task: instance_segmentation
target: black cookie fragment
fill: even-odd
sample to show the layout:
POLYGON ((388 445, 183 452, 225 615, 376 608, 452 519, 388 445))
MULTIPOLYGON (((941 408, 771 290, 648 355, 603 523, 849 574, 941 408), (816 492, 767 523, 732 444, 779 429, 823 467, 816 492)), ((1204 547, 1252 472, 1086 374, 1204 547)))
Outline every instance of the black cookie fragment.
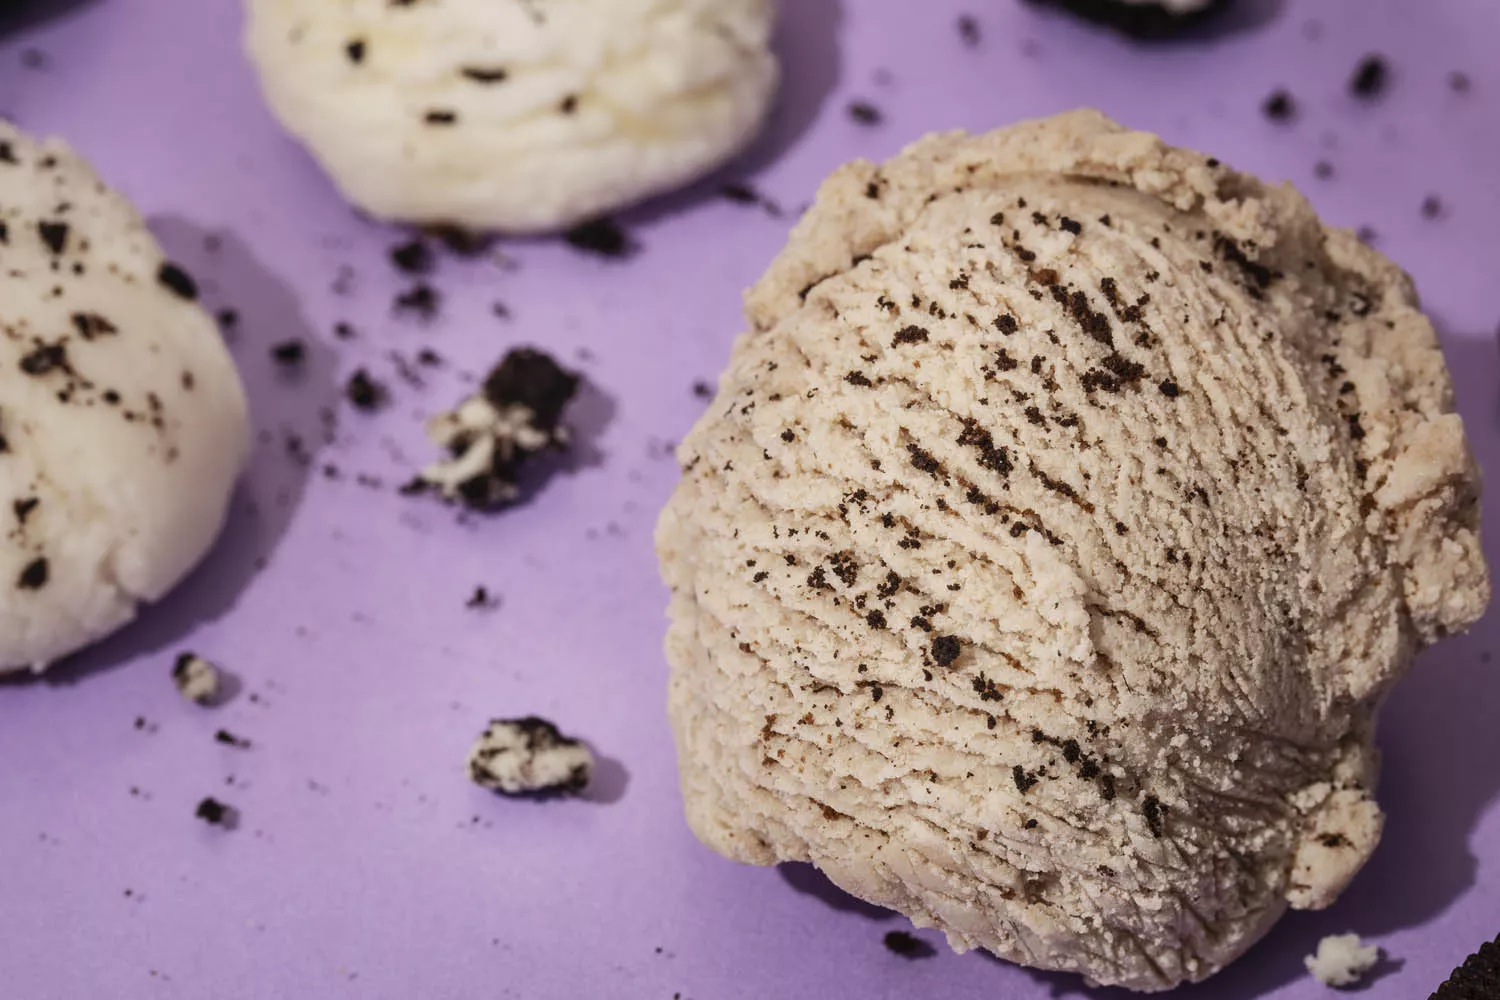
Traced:
POLYGON ((1369 54, 1360 61, 1350 79, 1349 88, 1351 95, 1362 100, 1375 100, 1383 94, 1389 80, 1389 66, 1380 54, 1369 54))
POLYGON ((1450 975, 1448 979, 1431 995, 1430 1000, 1495 1000, 1500 997, 1500 935, 1484 944, 1450 975))
POLYGON ((578 225, 567 231, 563 239, 573 248, 607 258, 622 259, 632 256, 639 248, 618 223, 608 218, 599 218, 578 225))
POLYGON ((893 954, 910 959, 915 959, 931 957, 936 954, 936 950, 927 942, 908 932, 902 931, 892 931, 885 934, 883 938, 884 947, 893 954))
POLYGON ((198 296, 198 288, 196 282, 181 266, 169 261, 164 261, 159 267, 157 279, 160 284, 181 298, 190 301, 195 301, 198 296))
POLYGON ((234 808, 211 797, 205 797, 198 805, 195 811, 195 816, 209 824, 220 826, 226 829, 233 829, 238 823, 238 813, 234 808))
POLYGON ((1231 0, 1212 0, 1201 9, 1179 14, 1157 3, 1123 3, 1118 0, 1025 0, 1033 6, 1055 8, 1112 29, 1131 38, 1145 41, 1169 38, 1183 33, 1220 15, 1231 6, 1231 0))
POLYGON ((421 275, 429 273, 433 268, 435 259, 430 247, 420 240, 414 239, 392 248, 388 254, 394 267, 403 273, 411 275, 421 275))
POLYGON ((424 282, 420 282, 409 289, 397 295, 393 303, 393 311, 400 315, 411 315, 423 321, 430 321, 438 314, 441 298, 437 290, 424 282))
POLYGON ((593 772, 593 756, 583 742, 563 735, 552 722, 535 716, 492 720, 471 751, 468 761, 469 776, 477 784, 506 796, 549 797, 578 792, 587 786, 593 772))
POLYGON ((446 497, 477 510, 495 510, 517 498, 520 469, 528 459, 542 452, 566 448, 569 433, 560 424, 562 412, 578 391, 580 377, 562 368, 551 356, 529 347, 512 350, 488 375, 479 393, 460 403, 452 412, 440 414, 429 424, 429 433, 448 452, 449 458, 429 468, 417 478, 413 492, 435 487, 446 497))
POLYGON ((355 371, 346 384, 345 395, 351 405, 358 409, 371 412, 381 408, 387 400, 388 394, 385 386, 373 379, 364 368, 355 371))

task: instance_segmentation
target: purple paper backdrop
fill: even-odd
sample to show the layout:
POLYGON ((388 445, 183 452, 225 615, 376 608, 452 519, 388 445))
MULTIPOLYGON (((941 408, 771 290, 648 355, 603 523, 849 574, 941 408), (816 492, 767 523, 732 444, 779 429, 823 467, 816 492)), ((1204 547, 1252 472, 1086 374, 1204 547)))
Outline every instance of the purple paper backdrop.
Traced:
MULTIPOLYGON (((1500 466, 1497 254, 1500 250, 1500 72, 1493 59, 1500 9, 1488 0, 1249 2, 1249 16, 1196 43, 1144 48, 1005 0, 785 0, 786 92, 768 135, 734 171, 789 208, 787 219, 720 199, 712 182, 627 217, 644 250, 628 264, 600 262, 544 240, 502 245, 507 260, 441 260, 442 315, 428 326, 391 317, 391 296, 404 286, 384 257, 400 233, 360 221, 266 114, 240 53, 235 0, 73 0, 46 16, 0 11, 0 109, 32 130, 64 134, 149 215, 164 244, 198 274, 210 305, 240 310, 236 348, 264 437, 222 543, 185 586, 128 631, 40 682, 0 685, 0 992, 9 999, 183 997, 860 998, 941 995, 957 1000, 1111 995, 972 955, 903 960, 883 950, 881 935, 907 923, 841 896, 809 869, 741 869, 697 845, 682 821, 664 703, 662 592, 651 551, 652 520, 677 476, 667 451, 703 406, 690 386, 717 373, 740 326, 738 292, 757 276, 822 174, 851 156, 884 157, 929 128, 986 128, 1086 103, 1267 176, 1290 178, 1336 223, 1374 227, 1379 243, 1414 274, 1446 340, 1464 413, 1484 464, 1500 466), (475 521, 393 490, 427 454, 419 423, 510 345, 538 342, 586 371, 592 387, 575 411, 583 446, 530 503, 496 518, 475 521), (462 758, 488 716, 539 712, 592 741, 607 761, 589 799, 539 804, 495 799, 465 781, 462 758), (244 684, 238 699, 216 712, 185 705, 167 680, 172 655, 187 647, 222 661, 244 684), (1355 60, 1372 49, 1389 55, 1395 72, 1385 100, 1360 106, 1344 90, 1355 60), (372 417, 341 403, 341 383, 359 365, 390 383, 395 405, 372 417), (312 345, 305 371, 292 378, 273 369, 267 346, 294 336, 312 345), (238 807, 242 825, 227 833, 192 818, 205 794, 238 807), (1294 93, 1301 112, 1289 126, 1267 123, 1258 106, 1277 85, 1294 93), (404 380, 396 370, 425 346, 447 359, 404 380), (845 111, 858 98, 882 108, 883 124, 862 128, 845 111), (464 607, 478 583, 501 597, 494 611, 464 607), (954 23, 974 13, 984 37, 966 47, 954 23), (246 751, 213 742, 220 726, 254 741, 246 751), (289 456, 288 434, 307 442, 310 468, 289 456), (1470 74, 1468 94, 1449 88, 1452 70, 1470 74), (1428 194, 1443 201, 1438 219, 1419 211, 1428 194), (359 330, 352 341, 333 337, 339 320, 359 330)), ((1323 997, 1300 964, 1321 934, 1352 929, 1375 938, 1392 956, 1367 998, 1423 997, 1474 946, 1500 929, 1500 672, 1486 662, 1499 637, 1493 615, 1471 635, 1435 649, 1393 696, 1383 731, 1388 837, 1362 878, 1330 913, 1291 916, 1239 965, 1184 998, 1323 997)))

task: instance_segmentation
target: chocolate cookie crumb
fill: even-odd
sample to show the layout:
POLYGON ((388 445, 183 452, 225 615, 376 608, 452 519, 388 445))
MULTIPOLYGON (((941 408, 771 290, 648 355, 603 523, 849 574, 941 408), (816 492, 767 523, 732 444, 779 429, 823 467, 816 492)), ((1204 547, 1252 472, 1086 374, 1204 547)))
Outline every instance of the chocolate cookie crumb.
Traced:
POLYGON ((385 386, 372 379, 366 370, 361 367, 352 374, 345 387, 345 396, 354 407, 371 413, 384 405, 388 395, 385 386))
POLYGON ((189 274, 180 266, 170 261, 165 261, 160 265, 157 275, 158 282, 181 298, 188 301, 195 301, 198 296, 197 284, 189 274))
POLYGON ((1361 100, 1372 100, 1382 95, 1386 88, 1389 76, 1388 65, 1380 54, 1371 54, 1364 57, 1357 66, 1350 80, 1349 88, 1352 95, 1361 100))
POLYGON ((578 250, 613 259, 623 259, 631 256, 639 249, 618 223, 609 218, 605 217, 583 223, 571 229, 563 236, 569 245, 578 250))
POLYGON ((196 817, 212 825, 217 825, 227 829, 233 829, 237 822, 238 815, 234 808, 211 797, 205 797, 198 805, 195 811, 196 817))
POLYGON ((389 253, 389 258, 398 271, 410 275, 423 275, 431 272, 434 264, 434 257, 429 246, 420 240, 414 239, 392 248, 389 253))
POLYGON ((306 358, 306 346, 302 341, 293 339, 279 343, 271 347, 271 355, 277 364, 289 368, 300 366, 306 358))
POLYGON ((465 603, 465 607, 471 609, 485 609, 494 607, 498 602, 490 593, 485 586, 481 585, 476 587, 465 603))
POLYGON ((885 934, 883 938, 884 947, 893 954, 909 959, 927 958, 936 954, 936 950, 927 942, 908 932, 902 931, 892 931, 885 934))
POLYGON ((533 716, 492 720, 471 750, 467 764, 471 780, 483 787, 507 796, 528 795, 539 796, 577 793, 587 786, 594 769, 594 756, 582 742, 562 735, 552 722, 533 716))
POLYGON ((171 674, 174 685, 183 697, 199 705, 208 706, 216 703, 221 693, 221 675, 215 665, 206 659, 192 652, 182 652, 176 659, 171 674))
POLYGON ((1454 970, 1447 980, 1432 994, 1430 1000, 1493 1000, 1500 997, 1500 936, 1484 944, 1460 966, 1454 970))
POLYGON ((215 734, 214 738, 216 742, 239 749, 249 749, 252 745, 251 741, 247 738, 239 737, 224 729, 219 729, 215 734))
POLYGON ((399 314, 411 314, 423 321, 430 321, 436 316, 440 305, 440 294, 433 288, 424 282, 419 282, 411 288, 397 295, 393 304, 394 311, 399 314))
POLYGON ((868 127, 880 124, 883 120, 883 114, 880 109, 867 101, 857 100, 849 104, 847 110, 850 117, 856 124, 868 127))
POLYGON ((560 367, 551 357, 533 348, 513 349, 489 375, 479 393, 463 401, 455 410, 437 415, 428 424, 429 439, 449 453, 449 459, 432 464, 418 476, 418 482, 438 489, 446 497, 478 510, 492 510, 511 502, 518 494, 518 473, 527 459, 544 451, 562 449, 568 444, 568 433, 559 423, 562 412, 578 390, 580 377, 560 367))
POLYGON ((958 658, 961 652, 961 643, 958 638, 950 635, 943 635, 935 638, 932 643, 931 650, 932 658, 938 665, 946 667, 952 665, 958 658))
POLYGON ((1262 113, 1269 119, 1275 122, 1282 123, 1288 122, 1295 117, 1296 111, 1295 99, 1286 91, 1278 89, 1266 98, 1262 106, 1262 113))
POLYGON ((47 584, 49 576, 49 564, 47 559, 43 557, 37 557, 24 567, 17 580, 16 588, 22 590, 40 590, 47 584))

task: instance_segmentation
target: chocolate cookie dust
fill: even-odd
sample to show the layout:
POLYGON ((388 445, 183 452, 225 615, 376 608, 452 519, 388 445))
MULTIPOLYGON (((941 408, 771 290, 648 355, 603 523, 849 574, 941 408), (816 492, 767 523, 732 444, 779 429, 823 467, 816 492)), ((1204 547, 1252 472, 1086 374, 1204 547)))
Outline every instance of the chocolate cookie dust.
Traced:
POLYGON ((578 225, 567 231, 564 237, 568 245, 578 250, 613 259, 624 259, 632 256, 639 250, 638 246, 617 222, 609 218, 600 218, 578 225))
POLYGON ((890 931, 883 936, 883 946, 893 954, 910 959, 914 959, 931 957, 936 954, 936 950, 927 942, 906 931, 890 931))
POLYGON ((219 669, 208 660, 192 652, 182 652, 175 660, 171 674, 174 685, 182 697, 197 704, 207 706, 216 704, 222 693, 222 679, 219 669))
POLYGON ((206 797, 198 803, 194 815, 208 824, 220 826, 226 829, 232 829, 237 825, 238 813, 234 808, 211 797, 206 797))
POLYGON ((493 510, 512 502, 519 493, 518 478, 524 462, 541 452, 566 448, 570 435, 560 422, 563 411, 579 389, 580 377, 562 368, 547 354, 529 347, 510 351, 486 379, 479 392, 460 403, 455 410, 437 415, 428 423, 428 437, 450 456, 426 468, 403 492, 418 492, 428 488, 437 489, 444 497, 477 510, 493 510))
POLYGON ((1147 41, 1173 37, 1209 21, 1230 7, 1233 0, 1212 0, 1200 9, 1180 14, 1160 4, 1147 2, 1121 2, 1117 0, 1026 0, 1033 6, 1056 8, 1115 30, 1131 38, 1147 41))
POLYGON ((1497 1000, 1500 996, 1500 936, 1484 944, 1450 975, 1448 979, 1431 995, 1430 1000, 1497 1000))
POLYGON ((476 784, 504 795, 546 796, 576 793, 584 789, 593 775, 594 757, 582 741, 564 736, 552 722, 533 716, 522 718, 492 720, 471 750, 467 764, 470 777, 476 784))

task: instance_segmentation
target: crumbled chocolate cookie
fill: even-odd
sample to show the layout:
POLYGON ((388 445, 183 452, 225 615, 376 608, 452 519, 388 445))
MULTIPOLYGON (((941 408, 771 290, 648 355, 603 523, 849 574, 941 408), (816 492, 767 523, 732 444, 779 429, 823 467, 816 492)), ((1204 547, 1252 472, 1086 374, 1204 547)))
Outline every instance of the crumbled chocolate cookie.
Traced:
POLYGON ((530 715, 524 718, 492 721, 471 750, 468 760, 469 775, 475 783, 504 795, 529 795, 577 793, 587 786, 594 769, 594 756, 581 741, 563 736, 552 722, 530 715))
POLYGON ((187 700, 206 706, 215 704, 221 696, 222 682, 220 671, 212 662, 192 652, 184 652, 178 655, 172 670, 172 679, 179 693, 187 700))
POLYGON ((562 413, 577 391, 581 378, 558 365, 551 357, 533 348, 511 350, 486 379, 480 391, 464 401, 453 411, 438 414, 428 424, 428 437, 451 456, 430 466, 418 476, 418 483, 439 490, 444 497, 480 510, 496 509, 516 499, 520 468, 528 458, 545 451, 566 448, 569 438, 567 430, 559 424, 562 413))
POLYGON ((1500 997, 1500 936, 1484 944, 1450 975, 1448 979, 1431 995, 1430 1000, 1495 1000, 1500 997))

